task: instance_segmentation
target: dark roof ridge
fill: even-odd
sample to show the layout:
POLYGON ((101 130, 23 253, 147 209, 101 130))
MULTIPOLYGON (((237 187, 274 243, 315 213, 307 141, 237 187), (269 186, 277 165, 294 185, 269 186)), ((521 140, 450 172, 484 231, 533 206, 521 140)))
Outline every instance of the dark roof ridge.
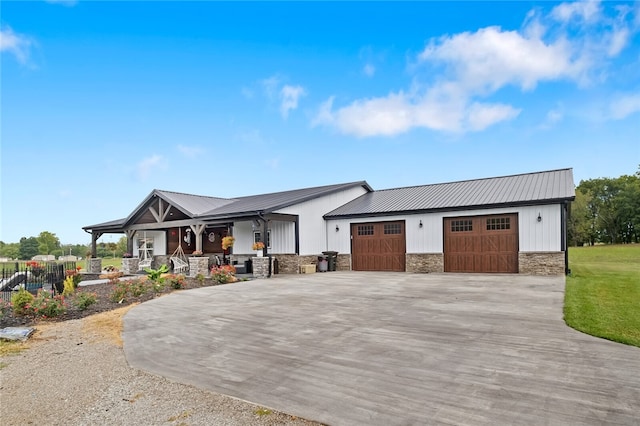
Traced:
POLYGON ((397 187, 375 190, 375 192, 381 192, 397 190, 415 188, 434 186, 455 184, 459 183, 474 182, 494 179, 498 179, 509 178, 519 176, 532 175, 548 173, 563 171, 572 170, 572 168, 568 167, 567 168, 563 168, 536 172, 520 173, 508 175, 488 177, 473 179, 460 180, 456 181, 451 181, 418 185, 413 185, 401 187, 397 187))
POLYGON ((237 198, 228 198, 212 196, 197 194, 183 192, 173 191, 167 190, 155 189, 151 192, 162 193, 166 193, 173 194, 190 196, 197 197, 209 198, 213 199, 226 200, 232 201, 236 199, 237 198))

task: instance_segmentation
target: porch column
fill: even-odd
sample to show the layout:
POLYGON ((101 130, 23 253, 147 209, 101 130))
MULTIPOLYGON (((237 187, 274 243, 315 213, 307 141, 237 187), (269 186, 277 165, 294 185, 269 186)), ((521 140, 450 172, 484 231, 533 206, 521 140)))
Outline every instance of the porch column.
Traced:
POLYGON ((190 225, 190 227, 196 238, 196 250, 203 251, 202 246, 203 248, 202 241, 202 235, 205 229, 205 224, 198 224, 194 225, 190 225))
POLYGON ((97 255, 97 241, 103 234, 102 232, 92 231, 91 252, 91 257, 96 259, 97 255))
POLYGON ((136 234, 137 230, 128 230, 124 233, 126 233, 127 239, 127 246, 126 251, 131 254, 134 255, 133 248, 134 238, 136 234))

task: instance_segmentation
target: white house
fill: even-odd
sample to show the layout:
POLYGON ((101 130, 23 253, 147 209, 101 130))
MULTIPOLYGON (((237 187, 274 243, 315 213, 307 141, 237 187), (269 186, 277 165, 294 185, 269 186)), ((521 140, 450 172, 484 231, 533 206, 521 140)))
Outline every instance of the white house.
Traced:
POLYGON ((255 255, 251 245, 258 240, 266 243, 265 253, 278 260, 280 273, 297 273, 301 264, 315 263, 323 251, 337 251, 337 270, 429 272, 452 272, 561 274, 567 271, 566 227, 570 201, 575 197, 572 169, 563 169, 509 176, 374 191, 365 181, 317 187, 228 199, 155 190, 126 218, 82 228, 92 233, 94 256, 96 240, 105 233, 126 233, 130 251, 137 256, 156 256, 163 260, 179 249, 188 254, 198 249, 209 255, 228 255, 232 261, 241 261, 255 255), (227 252, 222 250, 221 240, 224 235, 234 235, 236 244, 227 252))

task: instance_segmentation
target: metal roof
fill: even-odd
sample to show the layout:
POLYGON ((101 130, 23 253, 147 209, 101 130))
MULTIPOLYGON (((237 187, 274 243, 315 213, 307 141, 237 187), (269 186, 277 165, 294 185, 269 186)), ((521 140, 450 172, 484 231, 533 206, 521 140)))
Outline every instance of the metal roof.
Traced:
POLYGON ((534 204, 550 201, 572 200, 575 196, 572 168, 556 170, 481 179, 381 190, 368 193, 326 214, 324 218, 334 218, 356 216, 451 209, 474 208, 505 205, 534 204))
POLYGON ((248 216, 254 216, 259 212, 263 214, 273 212, 286 207, 336 192, 354 187, 363 186, 368 192, 373 190, 365 181, 347 183, 307 188, 227 199, 160 190, 153 190, 133 211, 127 218, 83 227, 84 230, 98 230, 120 228, 125 226, 155 197, 160 197, 192 218, 207 220, 223 219, 248 216))
POLYGON ((237 215, 261 213, 268 213, 326 195, 354 187, 363 186, 368 192, 373 190, 365 181, 354 182, 301 189, 265 194, 256 195, 236 198, 232 202, 220 207, 211 210, 201 215, 201 217, 223 217, 237 215))
POLYGON ((193 217, 201 215, 207 212, 234 202, 234 199, 229 199, 189 194, 160 190, 156 190, 155 192, 170 203, 180 209, 185 213, 193 217))

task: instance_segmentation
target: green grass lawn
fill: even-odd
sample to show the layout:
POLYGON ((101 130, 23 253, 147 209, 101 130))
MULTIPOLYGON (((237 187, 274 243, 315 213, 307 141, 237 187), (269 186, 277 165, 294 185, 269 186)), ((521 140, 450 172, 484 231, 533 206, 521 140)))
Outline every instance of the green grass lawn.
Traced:
POLYGON ((623 343, 640 347, 640 244, 569 248, 569 264, 572 274, 566 281, 564 316, 566 323, 573 328, 591 335, 623 343))
MULTIPOLYGON (((122 259, 120 258, 102 258, 102 268, 105 268, 107 266, 113 266, 119 269, 119 271, 122 267, 122 259)), ((85 261, 84 259, 77 262, 76 261, 76 265, 81 267, 82 269, 86 271, 86 259, 85 261)))

